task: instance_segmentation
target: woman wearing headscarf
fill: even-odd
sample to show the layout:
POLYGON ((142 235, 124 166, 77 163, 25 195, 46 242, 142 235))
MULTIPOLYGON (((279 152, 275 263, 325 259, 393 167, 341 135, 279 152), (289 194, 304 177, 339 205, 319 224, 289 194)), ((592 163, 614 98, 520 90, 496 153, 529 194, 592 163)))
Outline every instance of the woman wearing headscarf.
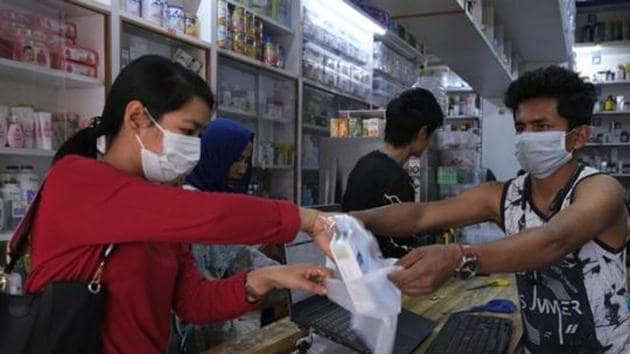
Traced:
MULTIPOLYGON (((236 122, 228 119, 220 118, 211 122, 201 136, 201 155, 199 163, 186 178, 183 188, 190 190, 199 190, 209 192, 246 193, 251 177, 251 168, 254 133, 236 122)), ((243 245, 208 245, 194 244, 192 250, 197 267, 208 279, 220 279, 240 272, 247 269, 267 267, 280 274, 288 266, 281 266, 254 247, 243 245)), ((176 320, 176 330, 179 335, 179 351, 186 353, 197 353, 228 339, 244 334, 260 326, 260 315, 257 311, 238 319, 204 326, 195 326, 176 320)))

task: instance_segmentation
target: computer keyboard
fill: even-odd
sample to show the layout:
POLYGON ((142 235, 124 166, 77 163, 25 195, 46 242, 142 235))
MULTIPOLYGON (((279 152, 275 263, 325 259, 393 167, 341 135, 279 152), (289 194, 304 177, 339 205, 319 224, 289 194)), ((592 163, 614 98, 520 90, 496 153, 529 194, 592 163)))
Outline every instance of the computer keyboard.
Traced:
POLYGON ((466 353, 483 354, 502 354, 507 352, 509 345, 512 328, 512 321, 508 319, 464 313, 459 313, 451 315, 430 346, 427 353, 431 354, 442 354, 446 353, 451 354, 466 353))

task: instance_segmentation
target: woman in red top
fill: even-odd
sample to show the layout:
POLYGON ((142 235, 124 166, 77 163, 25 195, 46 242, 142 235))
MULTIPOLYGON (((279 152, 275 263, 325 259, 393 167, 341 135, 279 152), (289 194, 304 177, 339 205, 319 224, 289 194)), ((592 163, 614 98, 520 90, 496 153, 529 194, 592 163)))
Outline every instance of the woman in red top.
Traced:
POLYGON ((272 271, 256 270, 219 281, 206 280, 197 272, 188 248, 182 245, 191 243, 238 244, 281 243, 293 240, 299 230, 307 231, 325 251, 330 238, 325 224, 315 211, 300 209, 291 203, 260 199, 241 195, 188 191, 169 185, 190 171, 199 158, 198 135, 207 124, 214 105, 213 94, 202 79, 179 64, 158 56, 144 56, 123 69, 111 88, 101 117, 92 126, 77 133, 61 147, 42 188, 41 201, 34 220, 31 239, 31 267, 26 285, 27 292, 39 292, 48 282, 56 280, 89 280, 94 273, 107 244, 116 246, 106 263, 102 281, 107 291, 103 328, 103 353, 163 353, 168 342, 170 309, 188 322, 205 323, 238 317, 256 306, 256 295, 265 294, 275 286, 306 289, 322 294, 326 290, 312 278, 330 275, 324 267, 305 265, 277 274, 272 271), (107 152, 97 161, 96 140, 103 135, 107 139, 107 152))

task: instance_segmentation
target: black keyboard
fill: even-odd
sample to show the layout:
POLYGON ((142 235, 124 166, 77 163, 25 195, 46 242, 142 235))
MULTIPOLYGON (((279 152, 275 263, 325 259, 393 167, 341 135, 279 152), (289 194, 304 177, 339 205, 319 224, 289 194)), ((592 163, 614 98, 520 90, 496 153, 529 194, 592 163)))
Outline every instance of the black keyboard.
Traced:
POLYGON ((467 313, 459 313, 451 315, 430 346, 427 353, 440 354, 446 354, 471 353, 475 354, 486 353, 491 354, 502 354, 507 352, 509 345, 512 328, 512 320, 488 316, 484 316, 467 313))
POLYGON ((370 352, 363 342, 351 328, 351 315, 348 311, 336 304, 331 302, 324 298, 314 296, 299 304, 292 314, 292 320, 299 325, 301 325, 315 329, 319 333, 351 348, 359 352, 370 352))

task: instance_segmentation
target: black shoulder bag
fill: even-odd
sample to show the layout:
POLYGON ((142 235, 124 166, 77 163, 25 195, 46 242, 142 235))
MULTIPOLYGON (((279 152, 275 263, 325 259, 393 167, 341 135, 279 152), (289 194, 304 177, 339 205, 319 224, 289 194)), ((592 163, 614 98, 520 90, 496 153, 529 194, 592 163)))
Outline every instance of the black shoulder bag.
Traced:
MULTIPOLYGON (((41 292, 22 295, 13 295, 0 292, 0 354, 99 354, 102 348, 101 333, 105 295, 105 289, 101 287, 101 276, 106 260, 114 246, 109 244, 104 253, 103 258, 90 281, 51 281, 41 292)), ((6 285, 6 278, 26 251, 33 218, 39 204, 40 193, 38 193, 32 205, 14 233, 8 247, 9 261, 1 276, 0 284, 6 285)))

